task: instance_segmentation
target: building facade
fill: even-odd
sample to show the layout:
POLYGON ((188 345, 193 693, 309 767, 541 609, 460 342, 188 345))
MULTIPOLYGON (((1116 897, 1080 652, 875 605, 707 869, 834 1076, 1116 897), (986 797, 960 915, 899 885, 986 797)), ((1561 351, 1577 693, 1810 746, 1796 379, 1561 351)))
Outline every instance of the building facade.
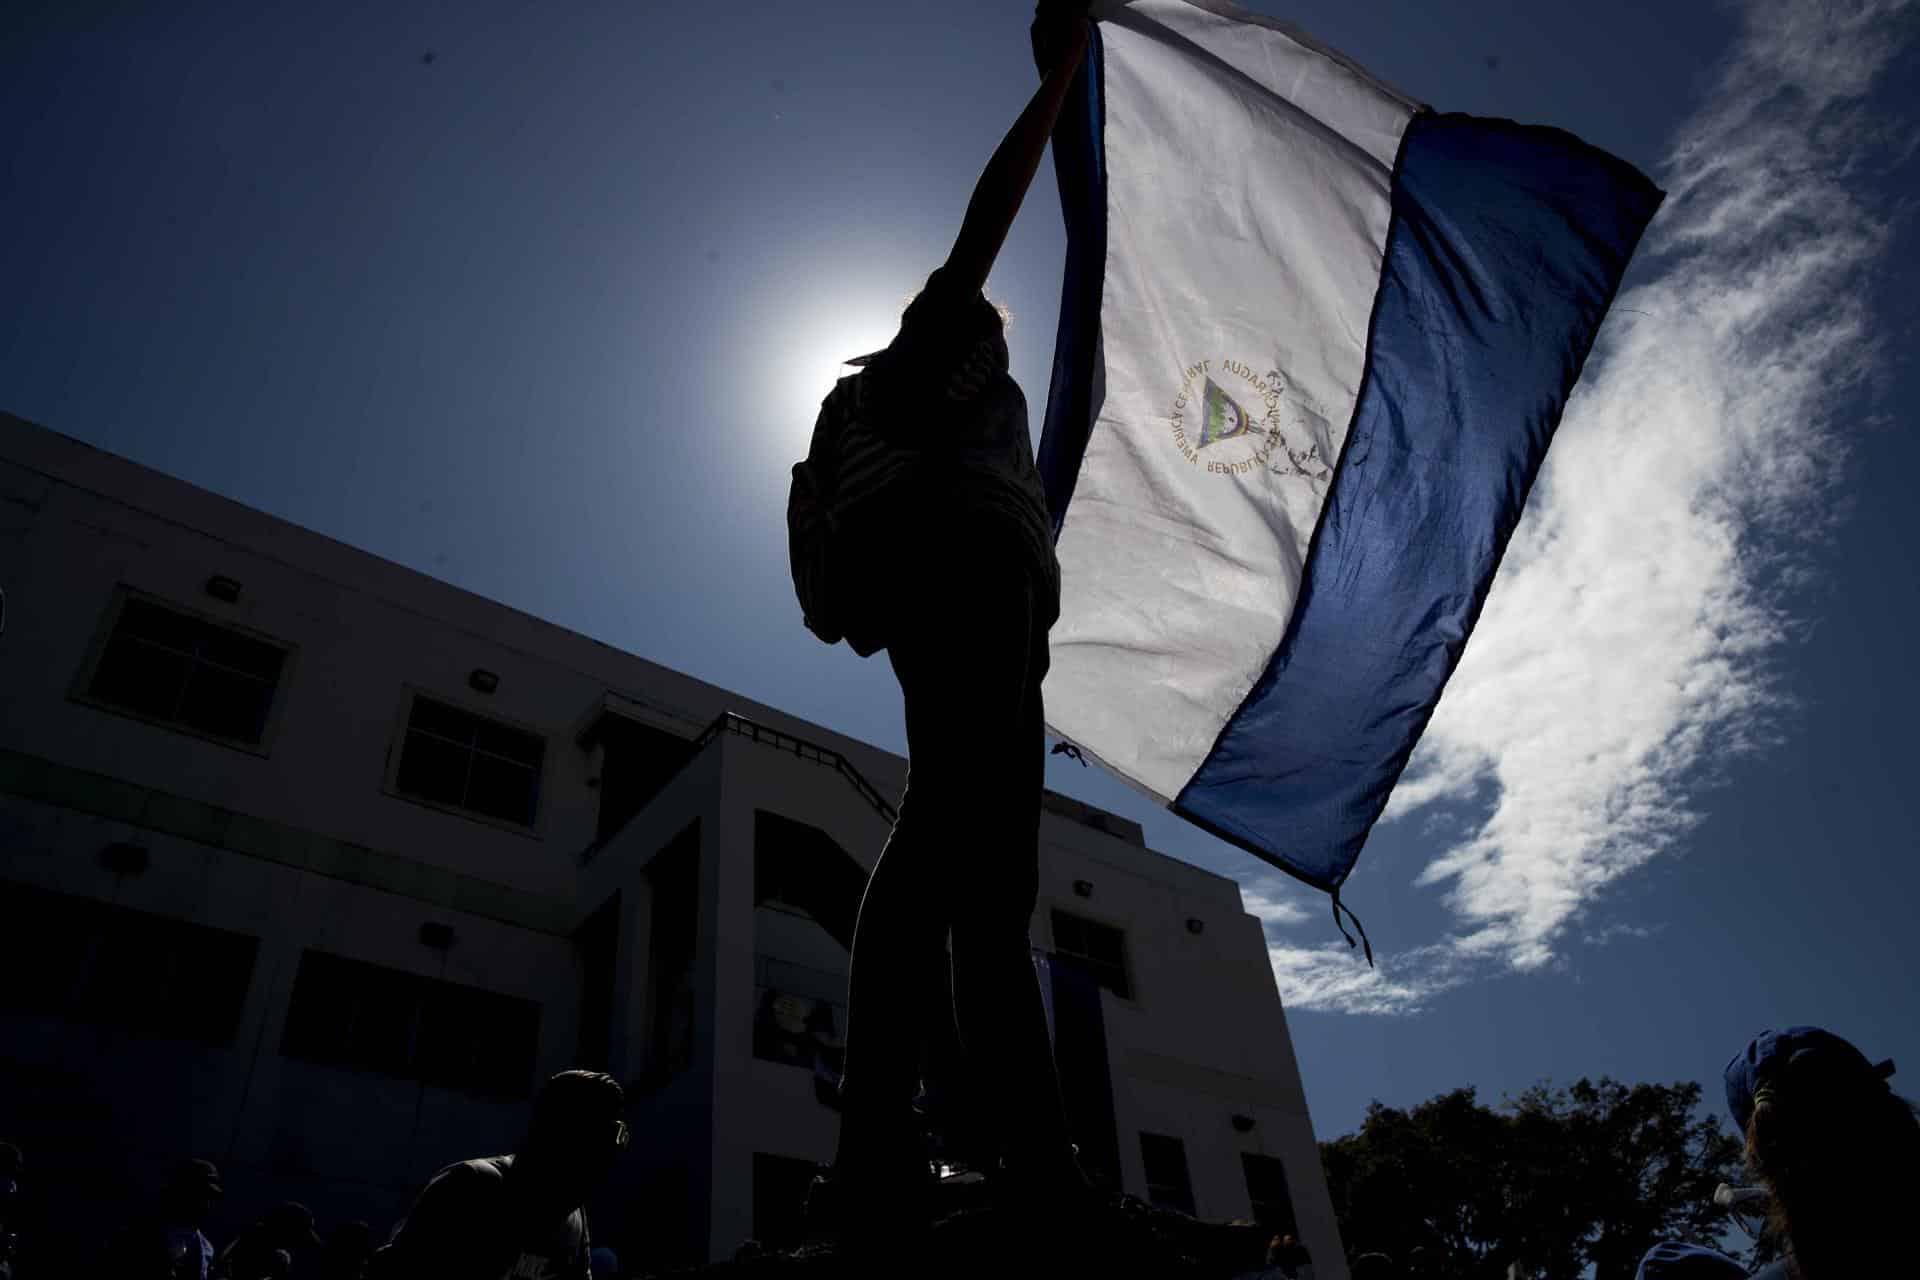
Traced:
MULTIPOLYGON (((838 1115, 821 1097, 845 1020, 846 950, 864 881, 883 844, 906 773, 904 759, 337 543, 11 416, 0 418, 0 927, 6 974, 0 1006, 0 1137, 25 1147, 42 1198, 41 1231, 89 1240, 142 1201, 164 1168, 191 1154, 220 1164, 229 1190, 216 1228, 232 1231, 281 1198, 386 1231, 426 1176, 453 1160, 512 1149, 539 1080, 573 1065, 609 1070, 626 1085, 634 1145, 591 1213, 595 1236, 641 1267, 727 1257, 744 1239, 789 1237, 812 1165, 832 1158, 838 1115)), ((1252 1218, 1297 1232, 1331 1280, 1346 1270, 1262 929, 1231 881, 1146 849, 1138 825, 1049 792, 1033 940, 1082 1161, 1123 1190, 1215 1220, 1252 1218)))

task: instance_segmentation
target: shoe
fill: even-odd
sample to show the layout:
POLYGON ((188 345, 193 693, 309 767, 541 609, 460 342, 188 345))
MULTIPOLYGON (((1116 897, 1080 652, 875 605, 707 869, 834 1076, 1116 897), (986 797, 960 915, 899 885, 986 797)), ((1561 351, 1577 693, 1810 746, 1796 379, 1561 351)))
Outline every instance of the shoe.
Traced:
POLYGON ((835 1237, 844 1252, 865 1245, 888 1249, 904 1246, 925 1233, 930 1224, 938 1179, 928 1157, 926 1137, 916 1128, 850 1136, 835 1163, 816 1174, 810 1186, 805 1214, 809 1234, 835 1237))

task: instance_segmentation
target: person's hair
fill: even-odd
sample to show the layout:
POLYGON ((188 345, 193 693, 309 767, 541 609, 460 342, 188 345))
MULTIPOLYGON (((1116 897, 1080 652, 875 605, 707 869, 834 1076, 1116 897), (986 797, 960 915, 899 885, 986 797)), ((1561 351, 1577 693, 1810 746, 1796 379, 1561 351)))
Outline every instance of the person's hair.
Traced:
POLYGON ((613 1077, 604 1073, 584 1070, 568 1070, 556 1074, 545 1083, 534 1103, 531 1130, 534 1134, 543 1134, 567 1127, 582 1117, 609 1113, 617 1118, 624 1105, 624 1090, 613 1077))
POLYGON ((1805 1280, 1826 1280, 1877 1273, 1879 1261, 1898 1256, 1907 1249, 1907 1218, 1920 1194, 1920 1111, 1879 1081, 1824 1087, 1791 1080, 1757 1098, 1746 1136, 1747 1164, 1773 1197, 1767 1229, 1787 1254, 1793 1273, 1805 1280))

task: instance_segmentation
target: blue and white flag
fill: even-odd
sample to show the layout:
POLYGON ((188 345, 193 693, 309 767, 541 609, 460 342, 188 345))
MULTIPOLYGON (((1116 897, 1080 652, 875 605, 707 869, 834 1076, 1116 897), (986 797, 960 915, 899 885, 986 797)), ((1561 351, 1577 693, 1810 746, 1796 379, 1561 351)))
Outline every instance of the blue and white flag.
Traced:
POLYGON ((1182 816, 1336 897, 1456 665, 1600 322, 1662 193, 1635 168, 1558 130, 1430 111, 1297 30, 1215 0, 1104 0, 1086 61, 1053 139, 1070 249, 1041 455, 1065 589, 1044 691, 1049 729, 1182 816))

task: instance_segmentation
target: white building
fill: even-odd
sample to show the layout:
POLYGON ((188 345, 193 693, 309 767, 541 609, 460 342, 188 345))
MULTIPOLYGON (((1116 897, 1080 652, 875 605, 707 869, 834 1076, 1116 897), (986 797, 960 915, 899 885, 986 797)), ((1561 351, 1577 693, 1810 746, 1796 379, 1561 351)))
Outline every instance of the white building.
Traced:
MULTIPOLYGON (((214 1233, 236 1229, 268 1202, 295 1197, 328 1222, 362 1217, 384 1232, 431 1171, 455 1159, 512 1149, 537 1082, 576 1064, 608 1069, 626 1084, 635 1145, 592 1213, 595 1236, 641 1266, 728 1256, 746 1238, 789 1231, 811 1164, 832 1158, 837 1114, 818 1099, 802 1021, 829 1013, 844 1028, 846 930, 905 778, 905 760, 428 578, 20 420, 0 414, 0 946, 5 948, 0 1136, 24 1147, 53 1231, 95 1240, 180 1156, 219 1163, 229 1191, 214 1233)), ((1048 793, 1034 938, 1053 1003, 1057 1050, 1086 1164, 1111 1170, 1124 1190, 1216 1218, 1295 1223, 1324 1280, 1345 1280, 1341 1249, 1262 929, 1233 882, 1145 849, 1138 825, 1048 793)))

